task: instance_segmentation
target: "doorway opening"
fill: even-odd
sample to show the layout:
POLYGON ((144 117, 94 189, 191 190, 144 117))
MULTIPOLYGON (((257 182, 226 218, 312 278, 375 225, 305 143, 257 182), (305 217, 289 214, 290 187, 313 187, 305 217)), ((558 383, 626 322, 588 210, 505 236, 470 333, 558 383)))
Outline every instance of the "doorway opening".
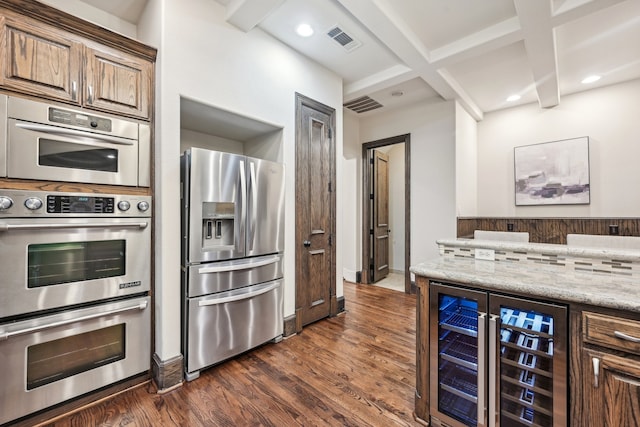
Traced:
POLYGON ((383 278, 388 271, 400 270, 404 277, 404 293, 414 293, 409 270, 410 260, 410 133, 365 143, 362 146, 363 177, 362 264, 361 283, 372 284, 383 278), (393 154, 396 148, 401 148, 400 143, 404 148, 404 165, 394 165, 398 156, 393 154), (397 181, 404 186, 404 191, 394 191, 397 181), (391 226, 399 223, 400 229, 391 226))

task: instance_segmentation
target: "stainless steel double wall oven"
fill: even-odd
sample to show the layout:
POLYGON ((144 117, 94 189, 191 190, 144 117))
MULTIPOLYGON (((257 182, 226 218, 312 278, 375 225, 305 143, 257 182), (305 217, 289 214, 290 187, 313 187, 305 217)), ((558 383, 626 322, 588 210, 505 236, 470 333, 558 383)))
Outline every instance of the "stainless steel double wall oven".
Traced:
MULTIPOLYGON (((148 371, 150 364, 151 316, 151 283, 150 264, 152 217, 150 196, 97 193, 4 189, 0 188, 0 363, 3 373, 0 383, 0 424, 9 423, 59 403, 148 371)), ((83 111, 0 95, 0 176, 43 183, 42 188, 72 188, 47 181, 75 182, 124 186, 149 186, 147 125, 114 117, 88 114, 83 111)), ((148 190, 125 192, 147 194, 148 190)))

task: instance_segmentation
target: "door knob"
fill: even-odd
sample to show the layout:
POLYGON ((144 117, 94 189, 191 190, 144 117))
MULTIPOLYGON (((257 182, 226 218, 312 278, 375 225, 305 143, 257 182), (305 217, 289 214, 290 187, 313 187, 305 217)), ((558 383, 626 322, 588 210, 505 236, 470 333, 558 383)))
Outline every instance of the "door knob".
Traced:
POLYGON ((304 247, 310 247, 311 243, 309 240, 305 240, 303 243, 304 247))

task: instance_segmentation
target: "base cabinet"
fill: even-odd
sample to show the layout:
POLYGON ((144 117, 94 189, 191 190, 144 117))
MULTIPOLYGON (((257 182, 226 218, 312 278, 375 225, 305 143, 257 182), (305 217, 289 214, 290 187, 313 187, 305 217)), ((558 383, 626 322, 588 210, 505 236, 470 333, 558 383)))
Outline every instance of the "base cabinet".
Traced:
POLYGON ((591 350, 584 350, 583 354, 584 380, 584 421, 591 420, 596 424, 603 427, 640 426, 640 360, 629 357, 622 357, 591 350))
MULTIPOLYGON (((512 419, 505 419, 500 425, 535 425, 553 427, 564 425, 580 427, 585 426, 612 427, 640 427, 640 313, 575 304, 569 306, 569 357, 553 370, 555 376, 559 371, 568 372, 569 376, 558 384, 556 397, 568 392, 569 401, 560 403, 565 408, 569 419, 554 416, 554 420, 540 423, 518 423, 512 419)), ((441 323, 433 317, 437 309, 429 304, 433 297, 430 293, 431 284, 428 278, 418 276, 416 280, 418 287, 417 299, 416 362, 416 385, 415 416, 418 421, 426 425, 458 425, 458 420, 441 422, 437 405, 438 393, 433 383, 437 386, 440 369, 429 364, 434 355, 444 354, 431 341, 438 340, 438 335, 434 332, 441 323)), ((531 386, 533 391, 546 397, 545 391, 531 386)), ((489 424, 480 419, 477 425, 482 426, 489 424)), ((504 396, 502 403, 509 402, 510 396, 504 396)), ((564 331, 557 336, 563 337, 567 335, 564 331)), ((535 373, 538 377, 542 372, 536 369, 535 373)), ((480 388, 488 387, 485 381, 480 388)), ((500 332, 508 334, 508 328, 500 332)), ((509 345, 503 347, 508 351, 509 345)), ((503 353, 501 348, 497 354, 503 353)))
POLYGON ((594 422, 601 427, 640 426, 640 321, 598 313, 585 311, 582 315, 583 337, 582 359, 583 379, 582 389, 583 393, 583 424, 588 425, 594 422))

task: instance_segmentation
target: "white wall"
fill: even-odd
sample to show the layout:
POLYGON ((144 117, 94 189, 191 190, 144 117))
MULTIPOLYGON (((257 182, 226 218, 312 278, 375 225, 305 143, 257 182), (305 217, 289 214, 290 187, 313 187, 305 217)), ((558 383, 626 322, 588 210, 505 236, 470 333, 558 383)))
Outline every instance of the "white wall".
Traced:
POLYGON ((477 138, 477 122, 456 102, 456 212, 459 217, 472 216, 476 216, 478 208, 478 167, 477 163, 478 159, 477 138))
POLYGON ((640 118, 638 114, 640 102, 640 80, 599 88, 576 94, 562 97, 558 106, 550 109, 541 109, 537 103, 486 114, 478 126, 478 216, 543 217, 637 217, 640 210, 640 200, 635 189, 640 181, 640 146, 638 139, 640 132, 640 118), (589 136, 590 163, 591 203, 587 205, 515 207, 513 147, 578 137, 589 136))
MULTIPOLYGON (((218 108, 282 126, 283 160, 286 170, 286 213, 284 283, 284 315, 289 316, 295 312, 295 181, 295 91, 336 109, 336 130, 337 183, 343 181, 342 159, 342 81, 338 76, 297 53, 257 29, 244 33, 224 21, 225 8, 217 2, 209 0, 150 0, 139 27, 139 33, 149 40, 160 39, 161 49, 157 62, 156 137, 156 271, 156 353, 162 361, 180 355, 180 307, 179 162, 181 133, 180 124, 180 97, 184 96, 218 108)), ((342 296, 342 259, 343 229, 342 218, 338 215, 336 243, 337 257, 337 295, 342 296)), ((337 189, 337 213, 342 212, 343 194, 340 184, 337 189)))
POLYGON ((137 27, 133 24, 101 10, 79 0, 39 0, 40 2, 64 11, 68 13, 108 29, 112 31, 134 39, 137 37, 137 27))
MULTIPOLYGON (((363 143, 409 133, 411 137, 411 253, 410 266, 438 256, 437 239, 456 237, 455 166, 455 102, 435 102, 418 104, 360 119, 360 138, 363 143)), ((351 230, 345 229, 345 241, 354 238, 351 230)), ((356 183, 361 186, 361 178, 356 183)), ((360 225, 361 216, 358 220, 360 225)))
POLYGON ((231 139, 216 136, 183 128, 180 130, 180 153, 183 153, 187 149, 193 147, 219 151, 237 154, 245 154, 245 148, 243 142, 231 139))
POLYGON ((362 147, 360 137, 359 122, 355 113, 347 112, 344 115, 344 145, 342 162, 343 166, 343 180, 341 185, 343 197, 343 211, 338 213, 342 215, 345 232, 343 242, 343 276, 346 281, 356 282, 356 272, 362 270, 362 155, 362 147))

